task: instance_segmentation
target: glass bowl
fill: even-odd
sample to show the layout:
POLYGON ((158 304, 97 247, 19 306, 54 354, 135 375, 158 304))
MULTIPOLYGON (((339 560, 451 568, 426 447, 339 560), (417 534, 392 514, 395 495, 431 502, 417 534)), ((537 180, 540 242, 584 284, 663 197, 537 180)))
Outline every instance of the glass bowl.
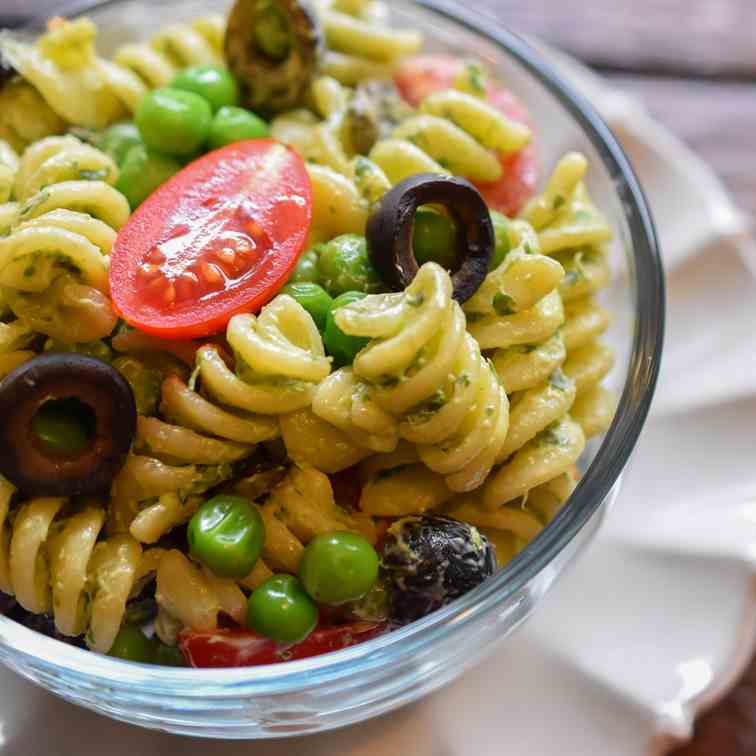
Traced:
MULTIPOLYGON (((654 227, 642 190, 620 146, 590 105, 568 87, 524 41, 473 12, 432 2, 391 2, 395 25, 424 29, 430 48, 483 58, 531 108, 546 169, 567 149, 583 150, 591 162, 589 190, 618 233, 612 262, 616 281, 606 296, 615 317, 611 337, 619 359, 611 378, 622 395, 613 424, 601 443, 592 445, 585 457, 583 478, 567 504, 549 526, 503 570, 481 586, 419 622, 361 645, 312 659, 254 668, 203 670, 163 668, 119 661, 54 641, 0 615, 0 661, 23 676, 63 698, 112 717, 141 726, 196 736, 248 739, 278 737, 322 731, 377 716, 423 696, 461 674, 525 621, 569 564, 589 544, 619 488, 621 476, 644 424, 658 372, 664 332, 664 279, 654 227)), ((126 0, 93 4, 87 12, 100 26, 99 48, 106 54, 121 42, 147 37, 162 23, 189 19, 220 8, 213 0, 166 0, 160 3, 126 0)))

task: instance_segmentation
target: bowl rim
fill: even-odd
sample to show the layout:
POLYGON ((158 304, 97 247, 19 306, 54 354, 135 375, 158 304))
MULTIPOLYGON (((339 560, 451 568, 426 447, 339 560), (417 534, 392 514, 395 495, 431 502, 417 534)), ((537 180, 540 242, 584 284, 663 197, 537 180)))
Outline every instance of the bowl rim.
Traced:
MULTIPOLYGON (((538 80, 578 123, 600 156, 614 184, 629 229, 635 278, 635 318, 628 374, 613 422, 599 449, 566 505, 532 542, 490 580, 441 609, 412 624, 356 646, 309 659, 257 667, 202 669, 157 667, 115 659, 57 641, 0 615, 0 649, 4 658, 12 654, 103 683, 144 686, 158 694, 181 687, 185 695, 216 699, 288 693, 310 688, 413 657, 422 648, 435 644, 453 629, 458 630, 483 617, 511 598, 561 554, 600 506, 618 480, 636 444, 649 411, 659 372, 665 329, 665 283, 658 239, 646 197, 622 147, 591 104, 567 84, 529 43, 491 18, 444 0, 406 0, 465 28, 496 46, 538 80)), ((118 4, 121 0, 77 0, 64 6, 59 14, 72 16, 118 4)), ((39 19, 28 22, 26 30, 41 25, 39 19)))

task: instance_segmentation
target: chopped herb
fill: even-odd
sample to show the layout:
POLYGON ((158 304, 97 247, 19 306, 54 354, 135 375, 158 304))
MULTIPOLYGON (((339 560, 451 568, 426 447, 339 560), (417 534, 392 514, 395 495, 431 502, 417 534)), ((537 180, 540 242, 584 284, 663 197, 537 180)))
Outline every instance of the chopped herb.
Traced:
POLYGON ((515 310, 515 303, 512 297, 506 294, 500 292, 495 295, 492 303, 495 311, 498 315, 503 316, 514 314, 515 310))
POLYGON ((393 468, 384 469, 377 471, 374 477, 374 480, 377 481, 383 480, 394 476, 398 474, 405 469, 411 465, 401 465, 393 468))
POLYGON ((559 367, 553 371, 548 380, 550 385, 559 390, 565 391, 572 387, 572 382, 563 372, 559 367))
POLYGON ((447 403, 448 399, 445 393, 442 389, 438 389, 431 397, 406 415, 406 420, 412 425, 422 424, 431 420, 434 415, 447 403))
POLYGON ((553 204, 553 211, 557 211, 565 205, 566 201, 565 197, 559 193, 554 199, 553 204))
POLYGON ((34 276, 36 272, 36 267, 33 265, 31 265, 26 268, 25 269, 23 275, 27 278, 34 276))
POLYGON ((78 171, 79 178, 82 180, 89 180, 89 181, 106 180, 111 171, 107 168, 96 170, 90 170, 82 169, 78 171))
POLYGON ((576 271, 571 271, 567 272, 561 284, 566 287, 570 287, 576 285, 581 275, 576 271))
POLYGON ((362 178, 366 173, 370 172, 372 167, 370 161, 363 157, 358 157, 355 163, 354 171, 357 178, 362 178))
POLYGON ((471 382, 469 377, 467 373, 463 373, 456 377, 455 381, 456 385, 466 388, 470 386, 471 382))
POLYGON ((413 374, 420 370, 427 363, 427 359, 426 350, 423 346, 416 354, 413 360, 408 367, 406 371, 409 374, 413 374))
POLYGON ((524 252, 527 254, 534 254, 534 251, 530 243, 526 242, 523 246, 524 252))
POLYGON ((549 446, 563 446, 565 443, 565 438, 560 434, 561 429, 558 421, 550 425, 545 429, 536 437, 535 442, 538 447, 549 446))
POLYGON ((473 60, 466 63, 465 67, 460 77, 457 81, 457 87, 461 89, 467 89, 477 96, 484 97, 487 91, 486 82, 487 84, 487 76, 485 68, 477 61, 473 60))
POLYGON ((32 213, 39 205, 44 204, 49 198, 49 192, 45 191, 41 191, 28 200, 27 202, 20 211, 20 217, 25 217, 32 213))

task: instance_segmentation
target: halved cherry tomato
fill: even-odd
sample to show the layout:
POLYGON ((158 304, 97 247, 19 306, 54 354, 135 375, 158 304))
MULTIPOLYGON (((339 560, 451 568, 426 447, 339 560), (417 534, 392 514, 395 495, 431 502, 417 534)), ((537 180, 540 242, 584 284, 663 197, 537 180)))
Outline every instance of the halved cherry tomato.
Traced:
MULTIPOLYGON (((535 192, 539 176, 537 148, 534 141, 520 151, 500 157, 504 176, 495 182, 475 184, 490 207, 509 216, 516 215, 535 192)), ((403 98, 411 105, 418 106, 429 94, 452 87, 466 64, 464 60, 443 55, 425 55, 407 59, 401 64, 394 75, 394 80, 403 98)), ((490 81, 486 83, 488 102, 513 120, 532 126, 527 108, 510 92, 490 81)))
POLYGON ((196 160, 164 184, 136 210, 118 236, 111 255, 110 282, 112 300, 117 313, 135 328, 167 338, 188 338, 206 336, 221 331, 234 313, 258 311, 284 284, 303 249, 312 218, 312 188, 303 160, 291 149, 271 139, 242 141, 212 152, 196 160))
POLYGON ((357 622, 349 625, 331 626, 319 626, 302 642, 292 645, 280 644, 247 630, 219 629, 213 632, 200 633, 191 631, 182 631, 179 640, 179 646, 189 665, 200 668, 258 666, 311 657, 349 647, 376 637, 387 630, 387 623, 357 622))

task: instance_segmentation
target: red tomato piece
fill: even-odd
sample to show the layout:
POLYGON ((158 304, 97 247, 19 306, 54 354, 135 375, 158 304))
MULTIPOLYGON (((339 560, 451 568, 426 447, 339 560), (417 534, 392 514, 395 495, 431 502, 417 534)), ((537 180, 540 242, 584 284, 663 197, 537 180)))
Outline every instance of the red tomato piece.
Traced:
MULTIPOLYGON (((516 215, 535 192, 539 176, 537 147, 532 142, 521 150, 500 158, 503 171, 503 177, 495 182, 475 184, 490 207, 509 216, 516 215)), ((425 55, 408 59, 401 64, 395 73, 394 80, 403 98, 411 105, 417 106, 430 94, 452 87, 466 64, 464 60, 444 55, 425 55)), ((511 92, 490 81, 486 84, 488 102, 513 120, 533 127, 527 109, 511 92)))
POLYGON ((207 336, 222 331, 233 314, 256 311, 269 301, 286 281, 304 247, 312 216, 312 190, 304 162, 293 150, 273 140, 263 139, 236 143, 210 153, 194 161, 159 188, 136 210, 119 234, 111 254, 110 283, 112 301, 118 314, 137 329, 163 337, 184 339, 207 336))
POLYGON ((312 657, 352 646, 373 639, 387 630, 387 623, 356 622, 348 625, 332 626, 319 626, 302 642, 292 645, 281 644, 247 630, 233 629, 219 629, 213 632, 200 633, 191 631, 182 631, 179 640, 179 647, 190 665, 198 668, 259 666, 312 657))

